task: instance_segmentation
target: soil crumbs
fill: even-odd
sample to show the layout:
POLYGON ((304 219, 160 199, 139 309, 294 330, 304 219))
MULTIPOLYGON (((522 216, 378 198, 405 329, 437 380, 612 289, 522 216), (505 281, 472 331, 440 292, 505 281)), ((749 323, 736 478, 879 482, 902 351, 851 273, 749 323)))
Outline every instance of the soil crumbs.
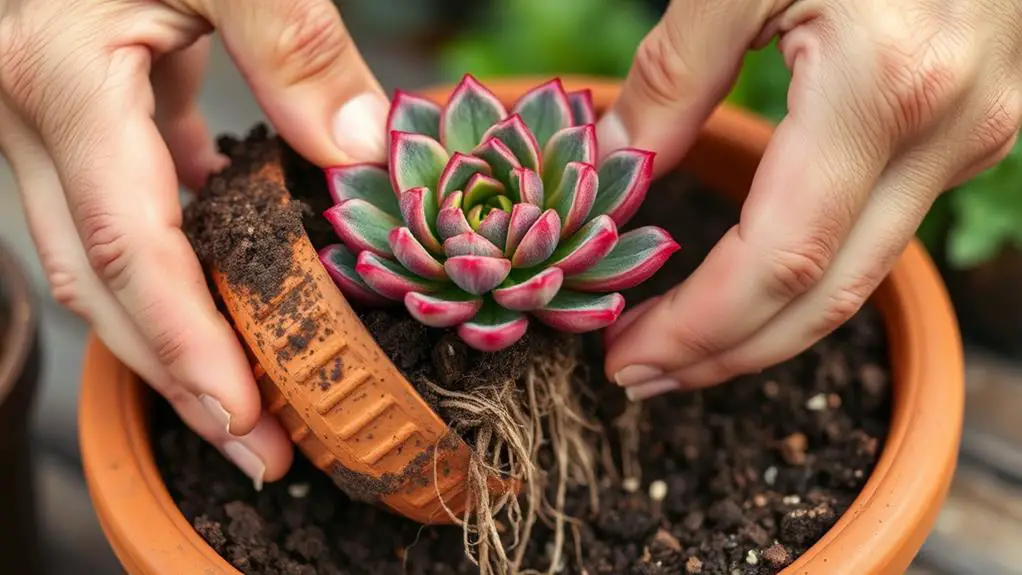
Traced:
MULTIPOLYGON (((646 401, 627 434, 638 437, 637 467, 624 479, 608 468, 600 472, 601 508, 595 516, 588 511, 588 490, 582 485, 569 491, 567 513, 582 520, 575 531, 576 540, 559 572, 574 574, 774 574, 790 564, 825 533, 858 495, 881 451, 889 419, 889 371, 881 319, 869 305, 844 326, 800 356, 766 371, 702 391, 674 394, 646 401)), ((479 573, 464 553, 460 527, 424 527, 369 505, 350 500, 300 454, 287 477, 255 493, 251 483, 215 450, 189 431, 164 403, 158 403, 155 430, 158 462, 172 495, 196 530, 220 555, 245 574, 286 575, 438 575, 479 573)), ((737 218, 737 210, 679 174, 657 182, 633 225, 657 224, 667 228, 684 247, 659 274, 626 296, 630 304, 663 291, 690 273, 737 218)), ((414 381, 418 369, 428 372, 447 386, 471 385, 479 361, 466 350, 448 351, 451 340, 412 331, 401 315, 375 311, 362 317, 384 346, 392 333, 391 357, 414 381)), ((600 349, 589 349, 588 388, 590 415, 611 430, 612 455, 619 469, 622 455, 619 419, 629 405, 620 389, 603 380, 600 349)), ((546 571, 550 529, 536 526, 525 566, 546 571)), ((523 354, 514 353, 501 369, 516 369, 523 354)), ((525 345, 542 345, 542 337, 525 345)))

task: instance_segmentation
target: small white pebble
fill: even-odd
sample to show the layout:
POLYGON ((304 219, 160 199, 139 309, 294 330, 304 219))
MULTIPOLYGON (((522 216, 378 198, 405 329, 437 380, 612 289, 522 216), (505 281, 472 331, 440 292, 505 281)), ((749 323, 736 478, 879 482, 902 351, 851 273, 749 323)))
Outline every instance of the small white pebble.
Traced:
POLYGON ((659 502, 664 500, 668 492, 668 487, 665 481, 659 480, 654 480, 649 487, 649 495, 650 499, 656 502, 659 502))
POLYGON ((853 472, 853 476, 857 479, 861 479, 863 476, 863 471, 859 469, 857 469, 853 472))
POLYGON ((308 494, 311 486, 307 483, 295 483, 288 486, 288 492, 291 497, 297 499, 305 498, 308 494))
POLYGON ((783 498, 782 501, 785 505, 798 505, 801 501, 799 495, 788 495, 783 498))
POLYGON ((629 493, 634 493, 639 490, 640 484, 639 479, 632 477, 625 477, 622 482, 622 486, 623 490, 629 493))
POLYGON ((747 554, 745 559, 746 563, 750 565, 754 565, 758 564, 759 560, 757 555, 754 550, 749 550, 747 554))
POLYGON ((763 476, 764 480, 768 485, 773 486, 776 480, 778 474, 778 470, 775 466, 771 466, 766 469, 763 476))
POLYGON ((821 411, 827 408, 828 403, 826 395, 821 393, 810 398, 805 405, 806 409, 813 411, 821 411))

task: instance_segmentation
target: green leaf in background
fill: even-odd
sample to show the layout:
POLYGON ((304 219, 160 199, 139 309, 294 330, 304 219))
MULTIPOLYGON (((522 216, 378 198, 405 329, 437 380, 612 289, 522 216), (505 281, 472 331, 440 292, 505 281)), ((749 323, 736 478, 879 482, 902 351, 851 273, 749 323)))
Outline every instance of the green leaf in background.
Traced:
POLYGON ((539 75, 582 74, 621 77, 626 76, 638 43, 652 27, 657 19, 641 3, 630 0, 495 0, 492 12, 479 27, 452 41, 443 48, 440 59, 445 73, 451 80, 470 72, 481 79, 501 75, 539 75))
POLYGON ((725 100, 730 103, 745 108, 763 116, 775 123, 780 121, 787 114, 787 92, 791 77, 778 46, 774 39, 770 44, 757 51, 750 51, 745 58, 734 87, 725 100))
POLYGON ((947 259, 950 266, 960 269, 968 268, 984 262, 996 256, 1000 250, 1006 247, 1022 248, 1022 144, 1016 144, 1007 157, 998 165, 947 194, 954 213, 947 240, 947 259))

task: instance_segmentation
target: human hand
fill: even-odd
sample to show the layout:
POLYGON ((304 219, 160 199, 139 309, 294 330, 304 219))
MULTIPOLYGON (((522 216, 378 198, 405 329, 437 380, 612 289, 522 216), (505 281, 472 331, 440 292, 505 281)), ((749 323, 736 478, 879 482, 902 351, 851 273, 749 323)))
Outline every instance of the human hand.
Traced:
POLYGON ((643 41, 618 102, 598 126, 602 154, 627 145, 658 151, 657 174, 675 164, 689 147, 705 119, 730 88, 747 47, 764 47, 775 34, 793 77, 788 91, 788 116, 779 124, 759 167, 738 224, 725 235, 690 278, 661 297, 626 313, 607 333, 606 372, 636 400, 678 389, 696 389, 768 367, 797 355, 851 317, 878 286, 906 246, 937 195, 1001 161, 1015 143, 1022 120, 1022 6, 1017 0, 899 0, 852 2, 837 0, 693 0, 672 2, 663 19, 643 41))
POLYGON ((208 51, 208 33, 216 29, 274 128, 302 155, 319 165, 384 159, 381 125, 385 124, 388 103, 329 0, 250 2, 246 0, 95 0, 69 3, 46 0, 0 0, 0 148, 15 172, 33 237, 55 299, 90 321, 105 344, 170 402, 186 423, 238 465, 257 485, 280 478, 292 463, 293 446, 279 423, 261 408, 260 397, 246 358, 230 326, 216 309, 196 257, 181 229, 178 181, 194 189, 228 160, 217 154, 195 101, 208 51))

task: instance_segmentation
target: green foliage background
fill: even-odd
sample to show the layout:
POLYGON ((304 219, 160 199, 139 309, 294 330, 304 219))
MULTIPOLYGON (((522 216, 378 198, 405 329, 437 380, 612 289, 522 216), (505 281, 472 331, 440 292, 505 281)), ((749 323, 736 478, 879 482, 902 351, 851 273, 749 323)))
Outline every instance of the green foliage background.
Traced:
MULTIPOLYGON (((483 23, 444 47, 441 58, 444 73, 453 80, 468 71, 480 77, 532 74, 537 75, 578 74, 624 77, 629 69, 636 46, 658 19, 644 4, 631 0, 495 0, 492 11, 483 23)), ((961 269, 974 266, 990 259, 1006 246, 1022 249, 1022 146, 1020 142, 1003 163, 939 197, 917 234, 931 252, 942 253, 950 266, 961 269)), ((726 101, 758 113, 777 123, 786 113, 786 96, 790 75, 775 42, 762 49, 748 53, 735 85, 726 101)))

